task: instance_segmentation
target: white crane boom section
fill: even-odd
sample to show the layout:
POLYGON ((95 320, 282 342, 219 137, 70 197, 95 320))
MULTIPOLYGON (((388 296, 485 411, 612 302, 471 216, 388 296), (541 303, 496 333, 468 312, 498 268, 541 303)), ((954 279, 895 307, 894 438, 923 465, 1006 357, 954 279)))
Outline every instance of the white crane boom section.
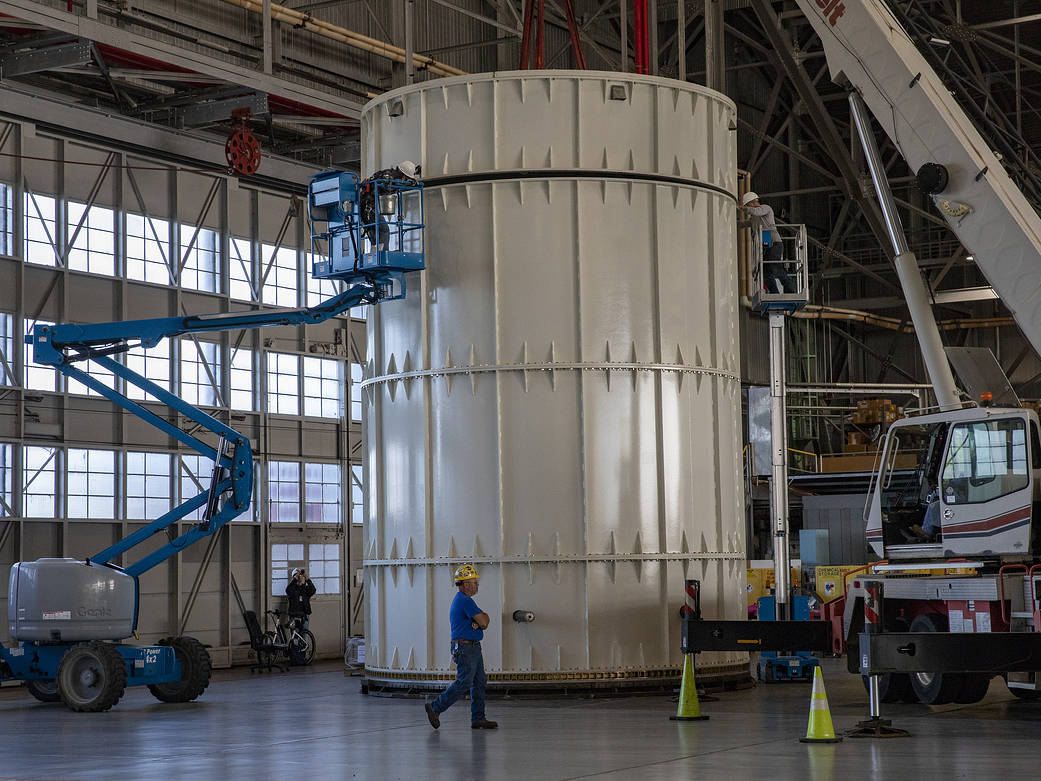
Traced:
POLYGON ((927 162, 942 164, 950 174, 947 188, 932 198, 940 212, 1012 314, 1023 333, 1035 350, 1041 353, 1041 218, 1006 172, 1001 163, 894 16, 881 0, 796 0, 822 41, 833 81, 856 86, 877 122, 881 125, 914 172, 927 162))

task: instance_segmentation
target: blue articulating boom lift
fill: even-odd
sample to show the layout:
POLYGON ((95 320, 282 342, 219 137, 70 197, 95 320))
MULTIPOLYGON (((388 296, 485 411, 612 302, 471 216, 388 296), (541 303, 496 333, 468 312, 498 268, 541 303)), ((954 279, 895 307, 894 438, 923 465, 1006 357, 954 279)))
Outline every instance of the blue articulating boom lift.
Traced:
POLYGON ((113 356, 137 346, 152 348, 165 338, 189 334, 261 327, 319 323, 361 304, 377 304, 405 297, 405 275, 424 269, 422 184, 385 178, 362 183, 354 174, 332 171, 313 177, 307 199, 312 224, 326 229, 311 235, 316 257, 324 241, 328 256, 313 263, 312 276, 345 282, 346 290, 314 307, 150 319, 92 324, 37 325, 25 341, 33 346, 33 359, 75 379, 214 462, 210 487, 139 530, 84 561, 52 558, 14 564, 10 577, 8 615, 10 633, 19 645, 0 649, 0 679, 23 679, 37 700, 62 702, 75 711, 104 711, 114 706, 127 685, 146 685, 163 702, 186 702, 198 698, 209 683, 211 665, 206 647, 192 637, 171 637, 145 648, 118 642, 136 634, 139 603, 138 577, 200 539, 211 536, 248 509, 252 497, 253 459, 249 438, 114 360, 113 356), (78 364, 91 360, 218 437, 216 448, 89 375, 78 364), (159 533, 167 533, 168 542, 125 567, 114 563, 139 544, 159 533), (176 537, 177 522, 201 508, 201 520, 176 537), (380 208, 369 210, 371 223, 362 222, 362 202, 371 197, 380 208))

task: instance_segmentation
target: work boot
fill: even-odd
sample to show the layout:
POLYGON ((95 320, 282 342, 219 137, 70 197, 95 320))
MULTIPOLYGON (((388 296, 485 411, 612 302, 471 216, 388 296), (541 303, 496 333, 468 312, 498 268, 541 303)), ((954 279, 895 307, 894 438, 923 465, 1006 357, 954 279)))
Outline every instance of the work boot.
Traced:
POLYGON ((474 721, 471 725, 472 729, 496 729, 498 726, 497 722, 492 721, 485 719, 480 719, 482 720, 474 721))
POLYGON ((440 722, 438 714, 434 711, 429 703, 425 703, 424 706, 428 719, 431 725, 435 730, 439 728, 440 722))

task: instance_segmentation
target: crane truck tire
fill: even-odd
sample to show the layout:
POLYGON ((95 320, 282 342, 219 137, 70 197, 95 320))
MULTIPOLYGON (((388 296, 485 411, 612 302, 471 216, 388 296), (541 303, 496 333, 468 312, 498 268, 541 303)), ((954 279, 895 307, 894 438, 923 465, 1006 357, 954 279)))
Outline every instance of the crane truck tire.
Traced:
MULTIPOLYGON (((911 685, 920 702, 929 705, 948 704, 955 701, 961 694, 965 676, 960 674, 919 672, 910 674, 911 685)), ((936 613, 918 615, 911 621, 910 632, 945 632, 949 629, 946 615, 936 613)))
POLYGON ((73 647, 63 655, 58 667, 56 681, 61 700, 73 711, 84 712, 99 712, 108 710, 116 704, 124 693, 127 677, 126 663, 114 644, 102 641, 90 641, 73 647))
POLYGON ((56 681, 52 679, 51 680, 33 679, 26 682, 27 689, 32 696, 40 702, 49 703, 61 702, 61 696, 56 681))
POLYGON ((197 639, 185 636, 165 638, 159 641, 159 645, 172 646, 181 668, 182 675, 180 681, 149 685, 150 692, 160 701, 174 703, 190 702, 198 698, 208 686, 211 675, 211 660, 206 648, 197 639))
POLYGON ((955 697, 954 702, 960 704, 971 704, 979 702, 985 697, 989 689, 990 683, 992 675, 983 673, 967 673, 958 675, 962 680, 962 688, 959 694, 955 697))
MULTIPOLYGON (((917 698, 911 686, 910 676, 905 673, 890 673, 879 676, 879 695, 881 703, 912 702, 918 702, 917 698)), ((904 632, 908 631, 907 621, 900 617, 887 620, 887 631, 898 632, 904 632)), ((870 692, 869 676, 861 676, 865 690, 870 692)), ((860 614, 861 626, 863 619, 863 614, 861 605, 860 614)))

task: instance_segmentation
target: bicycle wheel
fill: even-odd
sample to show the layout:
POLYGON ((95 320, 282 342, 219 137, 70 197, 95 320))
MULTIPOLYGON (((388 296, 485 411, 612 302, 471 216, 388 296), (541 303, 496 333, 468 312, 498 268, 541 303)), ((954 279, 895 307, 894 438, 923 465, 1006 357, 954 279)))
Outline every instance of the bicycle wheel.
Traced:
POLYGON ((291 651, 296 653, 294 655, 301 659, 304 665, 311 664, 316 654, 316 641, 314 635, 309 630, 303 629, 295 630, 290 641, 291 651))

